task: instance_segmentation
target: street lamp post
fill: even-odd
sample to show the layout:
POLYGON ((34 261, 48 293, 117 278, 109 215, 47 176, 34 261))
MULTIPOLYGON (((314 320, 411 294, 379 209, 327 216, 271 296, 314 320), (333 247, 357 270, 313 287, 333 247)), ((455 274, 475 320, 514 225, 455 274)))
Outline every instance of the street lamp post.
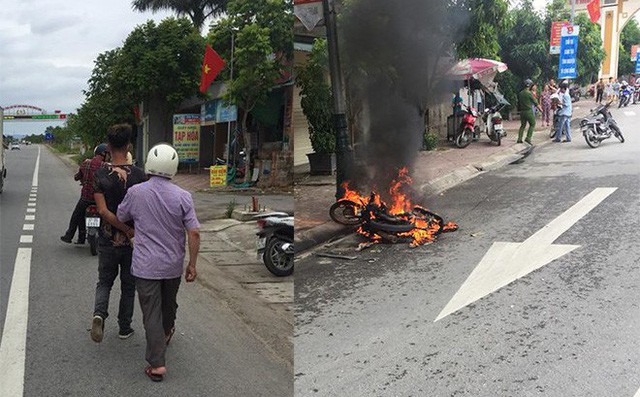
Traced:
POLYGON ((336 159, 337 163, 336 182, 336 198, 340 198, 345 194, 342 185, 347 179, 347 170, 351 167, 352 161, 352 149, 349 141, 346 116, 346 102, 344 94, 344 81, 340 65, 337 35, 335 4, 335 0, 323 0, 324 16, 326 31, 332 92, 333 102, 333 121, 336 132, 336 159))
MULTIPOLYGON (((235 37, 235 33, 232 29, 231 34, 231 49, 230 72, 230 81, 233 81, 233 73, 234 53, 235 37)), ((231 157, 231 152, 230 154, 231 147, 231 143, 230 139, 231 135, 231 120, 228 121, 227 136, 227 155, 226 162, 228 167, 231 157)))

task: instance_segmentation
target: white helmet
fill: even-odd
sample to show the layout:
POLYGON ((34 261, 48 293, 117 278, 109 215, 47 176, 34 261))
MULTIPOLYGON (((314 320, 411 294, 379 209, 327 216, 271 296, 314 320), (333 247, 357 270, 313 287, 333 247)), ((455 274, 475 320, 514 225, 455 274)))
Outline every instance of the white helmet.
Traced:
POLYGON ((165 143, 161 143, 153 147, 148 154, 145 166, 145 171, 147 174, 159 176, 171 179, 177 172, 179 160, 176 150, 170 145, 165 143))

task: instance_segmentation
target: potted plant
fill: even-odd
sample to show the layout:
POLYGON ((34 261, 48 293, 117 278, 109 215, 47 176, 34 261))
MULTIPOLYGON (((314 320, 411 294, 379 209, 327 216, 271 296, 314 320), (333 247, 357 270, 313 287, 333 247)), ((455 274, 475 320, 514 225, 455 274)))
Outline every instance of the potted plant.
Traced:
POLYGON ((335 128, 332 121, 332 104, 331 89, 326 80, 326 73, 328 61, 326 39, 316 39, 306 65, 297 68, 296 84, 301 88, 301 106, 308 123, 310 139, 314 153, 307 154, 309 161, 312 175, 332 174, 336 169, 335 146, 335 128))

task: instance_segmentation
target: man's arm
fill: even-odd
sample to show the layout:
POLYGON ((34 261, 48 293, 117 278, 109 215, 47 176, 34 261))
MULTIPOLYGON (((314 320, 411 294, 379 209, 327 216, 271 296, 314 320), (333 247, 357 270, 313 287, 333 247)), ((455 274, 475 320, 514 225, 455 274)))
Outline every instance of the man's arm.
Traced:
POLYGON ((133 229, 119 220, 107 207, 105 198, 103 193, 94 193, 94 200, 95 200, 99 215, 106 221, 110 224, 129 236, 130 238, 133 234, 133 229))
POLYGON ((189 262, 185 271, 185 278, 186 282, 190 282, 194 281, 197 275, 196 266, 197 258, 200 246, 200 233, 198 228, 194 229, 188 230, 187 234, 189 251, 189 262))

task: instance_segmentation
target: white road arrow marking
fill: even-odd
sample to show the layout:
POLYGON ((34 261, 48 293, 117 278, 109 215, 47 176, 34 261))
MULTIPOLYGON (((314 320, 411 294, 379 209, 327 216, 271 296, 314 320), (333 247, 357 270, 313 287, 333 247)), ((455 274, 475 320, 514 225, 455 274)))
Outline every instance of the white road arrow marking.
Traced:
POLYGON ((624 114, 627 116, 634 116, 637 114, 633 111, 624 111, 624 114))
POLYGON ((480 299, 564 255, 579 247, 578 245, 557 245, 552 243, 617 189, 618 188, 597 188, 522 243, 504 242, 495 242, 457 292, 438 316, 435 322, 480 299))

